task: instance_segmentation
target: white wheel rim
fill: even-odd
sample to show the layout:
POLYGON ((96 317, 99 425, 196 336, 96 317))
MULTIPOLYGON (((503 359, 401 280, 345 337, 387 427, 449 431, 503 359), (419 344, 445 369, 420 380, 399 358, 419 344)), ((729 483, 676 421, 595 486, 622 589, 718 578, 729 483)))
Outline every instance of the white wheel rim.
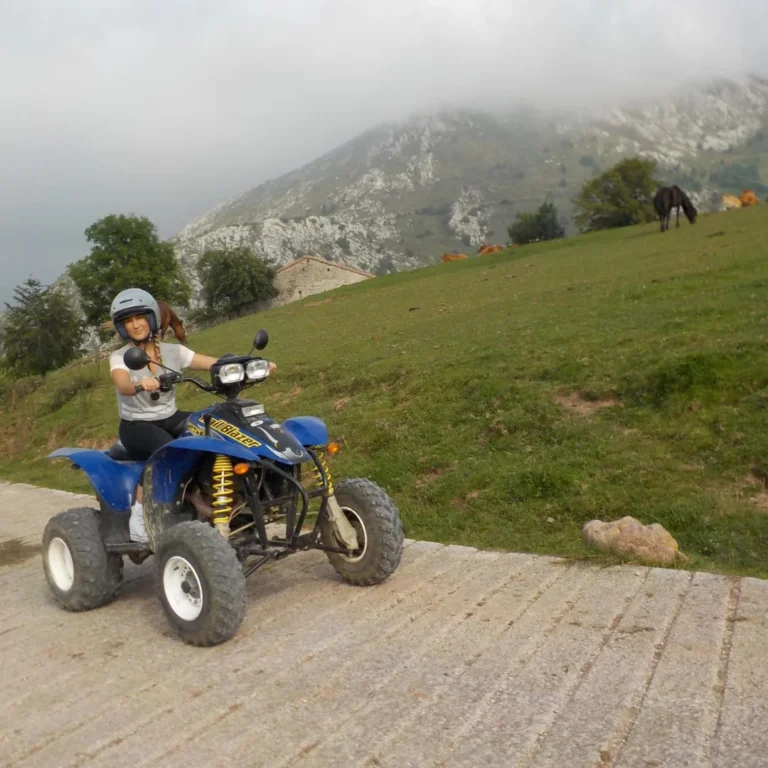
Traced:
POLYGON ((355 529, 357 534, 359 547, 361 551, 359 555, 355 557, 344 555, 339 555, 348 562, 352 563, 359 562, 364 556, 367 550, 367 532, 362 518, 357 514, 353 508, 342 506, 341 510, 347 517, 350 523, 355 529), (362 542, 359 540, 362 533, 362 542))
POLYGON ((199 617, 203 608, 203 593, 200 580, 194 568, 185 558, 178 556, 173 556, 166 562, 163 572, 163 590, 168 603, 175 614, 184 621, 193 621, 199 617))
POLYGON ((69 591, 73 585, 74 581, 74 565, 70 549, 64 540, 58 537, 54 537, 51 541, 48 548, 48 564, 51 577, 58 589, 64 592, 69 591))

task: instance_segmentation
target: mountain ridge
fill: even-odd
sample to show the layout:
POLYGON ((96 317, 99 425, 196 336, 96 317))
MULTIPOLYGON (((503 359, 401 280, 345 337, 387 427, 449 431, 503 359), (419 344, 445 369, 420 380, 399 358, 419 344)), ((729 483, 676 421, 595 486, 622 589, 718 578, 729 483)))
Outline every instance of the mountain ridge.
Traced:
MULTIPOLYGON (((709 182, 709 175, 723 155, 733 154, 760 133, 768 121, 768 81, 753 75, 739 79, 723 79, 678 90, 666 97, 565 114, 539 112, 529 109, 487 112, 465 108, 446 108, 375 126, 301 167, 222 202, 187 225, 171 239, 186 273, 198 290, 193 265, 207 247, 246 245, 279 266, 306 255, 316 255, 379 274, 431 264, 445 251, 474 251, 483 241, 506 242, 506 230, 518 212, 534 209, 545 199, 551 199, 559 209, 569 232, 574 232, 570 202, 586 179, 628 154, 656 159, 662 174, 686 186, 699 209, 716 210, 721 193, 730 190, 709 182)), ((763 163, 763 146, 753 153, 763 163)))

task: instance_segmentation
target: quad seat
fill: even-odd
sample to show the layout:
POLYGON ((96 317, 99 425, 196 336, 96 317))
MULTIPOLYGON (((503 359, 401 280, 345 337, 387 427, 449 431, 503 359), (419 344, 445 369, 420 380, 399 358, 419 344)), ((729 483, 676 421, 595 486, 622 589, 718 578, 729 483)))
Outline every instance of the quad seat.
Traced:
POLYGON ((119 439, 115 442, 114 442, 106 452, 108 457, 118 462, 133 461, 133 459, 119 439))

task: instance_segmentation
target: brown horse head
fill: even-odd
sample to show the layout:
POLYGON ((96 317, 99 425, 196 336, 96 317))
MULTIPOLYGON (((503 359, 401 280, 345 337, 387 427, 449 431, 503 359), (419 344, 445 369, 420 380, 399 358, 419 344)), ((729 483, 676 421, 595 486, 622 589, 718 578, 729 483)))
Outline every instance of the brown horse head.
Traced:
POLYGON ((185 328, 180 318, 176 318, 171 320, 170 326, 174 332, 174 336, 177 338, 180 343, 185 343, 187 340, 187 336, 185 328))
POLYGON ((684 191, 680 190, 680 203, 685 215, 690 223, 695 224, 698 214, 697 210, 688 196, 684 191))
POLYGON ((159 336, 163 339, 169 327, 173 330, 175 338, 181 343, 185 343, 187 339, 187 335, 182 321, 174 310, 164 301, 158 300, 158 304, 161 314, 159 336))

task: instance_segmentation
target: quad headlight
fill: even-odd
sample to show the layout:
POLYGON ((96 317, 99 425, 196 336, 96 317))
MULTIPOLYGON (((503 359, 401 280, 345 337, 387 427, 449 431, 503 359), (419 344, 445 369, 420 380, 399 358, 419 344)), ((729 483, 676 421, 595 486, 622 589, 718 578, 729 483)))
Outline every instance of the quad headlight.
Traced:
POLYGON ((239 382, 243 380, 245 376, 245 371, 243 365, 239 363, 229 363, 220 367, 217 373, 219 380, 224 384, 230 384, 239 382))
POLYGON ((266 378, 269 374, 269 361, 264 359, 260 359, 258 360, 252 360, 248 362, 245 371, 246 375, 249 380, 260 380, 266 378))
POLYGON ((265 409, 263 404, 255 404, 248 406, 244 406, 240 409, 242 414, 246 419, 265 414, 265 409))

